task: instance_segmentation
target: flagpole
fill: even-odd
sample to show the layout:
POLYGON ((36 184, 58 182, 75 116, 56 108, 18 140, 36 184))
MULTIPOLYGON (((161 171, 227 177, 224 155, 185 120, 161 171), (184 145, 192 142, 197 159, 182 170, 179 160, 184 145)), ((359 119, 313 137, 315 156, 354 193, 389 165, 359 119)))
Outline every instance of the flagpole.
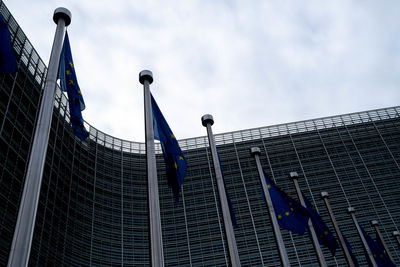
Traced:
POLYGON ((345 258, 347 262, 350 267, 354 267, 355 266, 352 259, 349 251, 346 245, 342 234, 338 226, 337 222, 335 218, 328 199, 329 195, 328 192, 321 192, 321 197, 323 198, 333 225, 336 233, 339 239, 340 243, 341 246, 345 256, 345 258))
POLYGON ((290 264, 286 250, 280 230, 280 229, 275 212, 269 191, 267 190, 267 186, 259 156, 260 154, 260 148, 256 147, 252 147, 250 150, 252 155, 255 159, 257 168, 263 191, 267 204, 269 214, 273 227, 274 234, 277 244, 282 265, 282 266, 286 267, 291 265, 290 264))
MULTIPOLYGON (((312 223, 311 218, 308 221, 308 228, 311 234, 311 237, 313 245, 317 255, 318 261, 320 266, 323 267, 327 266, 321 247, 320 247, 318 239, 312 223)), ((297 172, 290 172, 289 175, 295 186, 298 197, 302 206, 306 207, 305 203, 300 187, 298 183, 298 177, 299 179, 297 172)))
POLYGON ((373 220, 372 219, 371 224, 374 228, 377 236, 381 241, 385 251, 392 262, 394 262, 394 260, 391 254, 388 249, 387 245, 382 236, 378 227, 378 223, 379 224, 377 220, 373 220))
POLYGON ((151 266, 155 267, 164 266, 163 246, 162 235, 160 209, 158 184, 157 175, 155 151, 154 139, 153 118, 151 104, 150 89, 149 85, 153 82, 153 76, 151 71, 147 70, 144 70, 139 73, 139 80, 142 85, 143 83, 144 91, 145 131, 146 143, 147 176, 148 182, 148 203, 149 213, 150 235, 151 266))
POLYGON ((399 246, 400 246, 400 235, 399 231, 393 231, 393 235, 395 238, 399 246))
POLYGON ((373 267, 378 267, 373 256, 371 251, 368 245, 363 233, 362 232, 355 216, 355 209, 352 207, 348 207, 348 212, 351 216, 354 223, 357 229, 359 235, 363 244, 364 248, 367 252, 367 254, 371 263, 373 267))
POLYGON ((60 7, 54 11, 53 20, 57 25, 47 73, 46 81, 44 86, 42 99, 38 117, 25 180, 24 187, 20 204, 16 226, 14 233, 13 240, 8 261, 8 267, 23 267, 28 265, 33 236, 42 179, 46 155, 53 112, 56 83, 59 61, 65 33, 65 28, 71 23, 71 13, 68 9, 60 7))
POLYGON ((223 220, 228 247, 231 266, 236 267, 241 266, 237 248, 237 246, 233 229, 232 222, 226 195, 225 187, 222 175, 220 164, 218 158, 216 147, 212 130, 211 126, 215 123, 211 114, 207 114, 201 117, 202 124, 207 130, 208 138, 212 156, 216 179, 220 203, 222 212, 223 220))

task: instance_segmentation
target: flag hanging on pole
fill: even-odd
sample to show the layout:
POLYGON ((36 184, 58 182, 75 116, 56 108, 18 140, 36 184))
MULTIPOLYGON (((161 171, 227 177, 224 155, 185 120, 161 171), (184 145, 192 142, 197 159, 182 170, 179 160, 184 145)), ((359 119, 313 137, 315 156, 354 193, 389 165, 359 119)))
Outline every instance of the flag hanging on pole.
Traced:
POLYGON ((358 267, 359 265, 359 264, 356 257, 355 256, 353 252, 350 244, 342 232, 342 236, 345 244, 352 260, 355 267, 358 267))
MULTIPOLYGON (((369 248, 378 267, 394 267, 396 266, 390 259, 388 255, 381 242, 374 241, 371 236, 367 233, 365 231, 360 224, 360 228, 364 236, 366 241, 369 248)), ((369 258, 367 254, 367 259, 369 262, 369 258)))
POLYGON ((154 139, 159 140, 161 144, 162 149, 166 166, 167 178, 168 185, 172 190, 176 201, 180 200, 179 199, 179 195, 180 189, 184 179, 186 173, 187 165, 186 160, 183 153, 180 148, 178 143, 175 137, 152 95, 151 96, 151 104, 153 115, 154 139))
POLYGON ((308 200, 303 193, 303 197, 305 204, 306 208, 309 212, 312 223, 313 223, 314 229, 318 238, 320 245, 324 245, 324 246, 328 247, 334 257, 338 244, 334 236, 320 216, 317 212, 315 208, 308 200))
MULTIPOLYGON (((269 192, 279 225, 283 228, 291 231, 298 234, 303 234, 307 228, 309 217, 308 211, 303 207, 300 203, 293 199, 276 185, 264 174, 264 175, 269 192)), ((265 197, 263 193, 262 195, 265 201, 265 197)))
MULTIPOLYGON (((237 221, 235 213, 232 202, 226 189, 226 186, 224 178, 223 179, 224 187, 227 200, 230 213, 232 224, 235 229, 238 225, 237 226, 237 221)), ((222 176, 223 177, 224 177, 221 162, 220 157, 218 152, 217 151, 218 159, 222 176)))
POLYGON ((4 19, 4 18, 0 12, 0 73, 5 74, 11 74, 16 72, 18 67, 18 66, 12 47, 10 33, 8 26, 4 19))
POLYGON ((69 101, 70 117, 71 122, 74 133, 79 139, 84 140, 89 136, 89 134, 83 124, 83 119, 81 111, 85 109, 85 105, 81 91, 78 84, 74 66, 72 56, 68 35, 68 33, 66 32, 63 46, 60 58, 59 73, 59 77, 62 91, 67 92, 68 97, 69 101))

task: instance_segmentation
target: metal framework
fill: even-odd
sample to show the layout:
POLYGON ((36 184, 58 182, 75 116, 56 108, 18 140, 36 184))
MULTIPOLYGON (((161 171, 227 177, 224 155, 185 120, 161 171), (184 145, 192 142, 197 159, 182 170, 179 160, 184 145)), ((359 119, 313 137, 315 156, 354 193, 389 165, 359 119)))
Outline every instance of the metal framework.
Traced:
MULTIPOLYGON (((381 234, 396 263, 400 263, 400 254, 397 249, 398 244, 392 233, 399 230, 400 216, 400 180, 400 106, 225 133, 213 135, 219 153, 226 186, 235 209, 238 225, 234 230, 241 266, 276 266, 279 257, 266 206, 261 197, 258 171, 248 149, 256 146, 261 149, 260 162, 266 174, 288 193, 295 195, 295 188, 287 177, 289 172, 297 171, 302 178, 299 182, 303 192, 330 226, 329 214, 320 195, 321 190, 329 192, 331 207, 339 227, 350 243, 360 263, 366 264, 362 246, 357 236, 357 231, 347 211, 348 206, 356 207, 358 221, 368 232, 374 234, 369 221, 378 220, 381 234)), ((112 137, 84 122, 91 135, 83 143, 73 136, 69 123, 67 97, 58 89, 56 98, 30 260, 31 266, 149 266, 148 219, 145 144, 112 137)), ((229 261, 215 181, 211 154, 206 136, 179 140, 188 162, 188 168, 179 205, 175 205, 170 189, 166 186, 165 171, 160 146, 156 143, 156 154, 159 179, 161 222, 163 237, 165 266, 226 266, 229 261)), ((0 75, 0 266, 6 265, 17 215, 43 84, 47 68, 1 0, 0 11, 10 26, 13 45, 20 66, 17 75, 0 75)), ((282 236, 291 266, 310 266, 317 261, 307 234, 301 236, 282 230, 282 236)), ((334 258, 322 247, 328 266, 343 266, 347 262, 339 249, 334 258)))

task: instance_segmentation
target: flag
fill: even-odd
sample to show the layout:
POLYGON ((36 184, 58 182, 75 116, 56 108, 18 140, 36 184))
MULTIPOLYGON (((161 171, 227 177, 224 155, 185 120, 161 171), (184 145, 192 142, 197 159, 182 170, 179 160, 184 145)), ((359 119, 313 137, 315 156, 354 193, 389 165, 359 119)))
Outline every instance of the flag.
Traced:
POLYGON ((84 140, 90 135, 85 128, 83 122, 82 114, 81 111, 85 109, 85 104, 77 80, 74 66, 71 51, 68 35, 66 31, 65 36, 64 43, 60 57, 59 73, 59 77, 62 91, 67 92, 69 101, 70 117, 71 122, 74 133, 79 139, 84 140))
MULTIPOLYGON (((228 204, 230 214, 233 227, 237 228, 237 222, 235 212, 233 206, 233 205, 229 196, 228 192, 226 190, 226 185, 224 180, 223 178, 225 193, 228 204)), ((217 153, 218 158, 221 172, 222 177, 224 177, 221 163, 219 154, 217 153)))
POLYGON ((16 72, 18 67, 18 66, 13 50, 11 42, 10 32, 2 14, 0 12, 0 73, 5 74, 11 74, 16 72))
MULTIPOLYGON (((383 246, 382 241, 378 242, 374 241, 371 236, 367 233, 365 231, 360 224, 360 228, 366 240, 368 246, 371 252, 378 267, 395 267, 396 265, 392 262, 383 246)), ((368 254, 367 256, 367 261, 369 265, 372 265, 369 260, 368 254)))
POLYGON ((350 244, 342 232, 342 236, 344 240, 346 246, 352 260, 355 267, 358 267, 359 265, 358 261, 357 260, 357 259, 353 253, 352 249, 350 244))
POLYGON ((308 200, 303 193, 303 197, 305 204, 306 208, 309 212, 311 220, 312 221, 315 232, 318 238, 319 244, 328 247, 334 257, 336 250, 338 246, 338 244, 334 236, 320 216, 317 212, 315 208, 308 200))
POLYGON ((396 266, 392 261, 389 256, 386 250, 384 244, 383 246, 383 242, 379 236, 380 235, 376 235, 376 241, 377 247, 378 247, 380 252, 384 252, 381 254, 385 257, 382 257, 383 262, 385 265, 383 266, 386 266, 391 267, 396 266))
POLYGON ((236 217, 232 203, 228 193, 225 187, 225 191, 227 200, 230 213, 232 223, 233 227, 235 227, 236 229, 237 225, 238 227, 236 217))
POLYGON ((187 165, 186 160, 182 152, 176 139, 152 95, 151 96, 151 105, 153 114, 153 118, 154 138, 160 141, 166 166, 167 178, 168 186, 171 188, 176 201, 180 200, 179 199, 179 195, 180 189, 184 179, 186 173, 187 165))
POLYGON ((283 228, 291 231, 298 234, 303 234, 307 228, 309 217, 308 211, 299 203, 284 192, 276 185, 264 174, 265 179, 267 184, 267 188, 269 192, 275 212, 279 225, 283 228))

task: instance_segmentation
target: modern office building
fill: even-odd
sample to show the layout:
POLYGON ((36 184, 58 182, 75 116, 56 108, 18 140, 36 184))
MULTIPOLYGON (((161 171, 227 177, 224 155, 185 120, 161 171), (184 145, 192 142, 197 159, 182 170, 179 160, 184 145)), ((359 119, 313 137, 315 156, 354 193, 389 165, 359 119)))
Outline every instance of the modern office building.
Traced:
MULTIPOLYGON (((300 186, 304 194, 312 201, 323 218, 333 230, 326 208, 320 196, 321 191, 329 192, 331 205, 340 228, 349 241, 360 264, 366 266, 363 249, 355 227, 347 211, 347 206, 355 207, 358 221, 368 232, 374 233, 369 221, 378 219, 380 230, 397 264, 400 264, 400 252, 391 232, 400 229, 400 106, 382 109, 239 131, 215 135, 226 185, 235 210, 238 226, 234 231, 242 266, 280 266, 279 256, 265 202, 261 196, 260 181, 254 158, 250 157, 250 147, 261 148, 261 162, 266 174, 285 191, 295 196, 295 189, 288 176, 289 172, 298 171, 300 186)), ((83 142, 74 136, 70 127, 67 98, 57 89, 54 111, 30 259, 29 266, 149 266, 149 243, 145 147, 143 143, 122 140, 104 133, 87 123, 91 136, 83 142)), ((211 156, 205 130, 203 136, 178 141, 188 161, 187 175, 182 188, 180 202, 176 205, 166 182, 165 169, 160 147, 156 146, 165 262, 165 266, 228 266, 228 255, 211 156)), ((43 84, 46 73, 46 66, 1 0, 0 10, 9 25, 14 50, 19 63, 18 73, 10 75, 0 75, 0 266, 6 266, 14 232, 43 84)), ((317 260, 308 235, 298 235, 282 229, 283 238, 292 266, 317 266, 317 260)), ((340 249, 332 256, 327 248, 322 249, 329 266, 345 266, 346 262, 340 249)))

